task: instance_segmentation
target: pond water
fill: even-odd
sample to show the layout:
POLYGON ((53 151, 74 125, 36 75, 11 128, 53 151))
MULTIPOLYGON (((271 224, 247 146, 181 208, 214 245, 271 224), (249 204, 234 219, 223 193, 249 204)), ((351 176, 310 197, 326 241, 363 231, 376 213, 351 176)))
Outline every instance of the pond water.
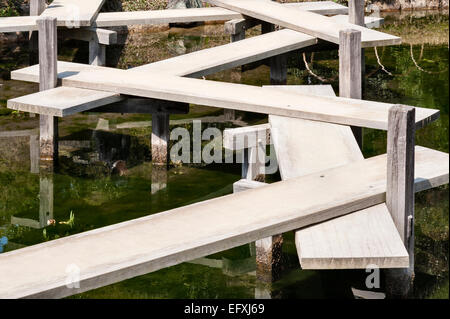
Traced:
MULTIPOLYGON (((37 85, 8 80, 9 71, 26 65, 28 56, 26 43, 20 41, 1 46, 0 59, 0 104, 0 253, 178 207, 231 193, 233 183, 240 178, 240 164, 229 164, 172 166, 163 181, 157 180, 161 173, 153 169, 151 164, 149 115, 80 114, 60 120, 60 163, 54 174, 39 172, 35 157, 37 119, 4 108, 7 99, 37 91, 37 85), (116 172, 112 167, 118 161, 124 161, 127 168, 116 172)), ((270 285, 259 283, 255 277, 254 245, 247 245, 78 295, 71 298, 253 298, 262 296, 276 298, 354 298, 351 288, 365 289, 366 271, 308 271, 300 269, 292 233, 286 233, 283 249, 285 264, 282 279, 270 285)), ((416 144, 448 152, 449 105, 448 56, 448 13, 428 12, 405 15, 388 14, 384 30, 404 36, 409 41, 399 46, 366 50, 365 99, 440 109, 441 116, 438 121, 417 132, 416 144), (440 40, 435 29, 446 35, 447 42, 440 40), (435 36, 428 42, 427 31, 435 36)), ((448 298, 449 229, 448 224, 449 198, 448 185, 416 195, 416 282, 414 294, 416 298, 448 298)), ((163 29, 156 33, 150 30, 132 31, 125 47, 110 48, 108 52, 117 57, 107 62, 125 68, 228 42, 228 37, 221 32, 223 26, 207 25, 185 29, 177 28, 163 29)), ((291 58, 288 73, 288 84, 331 84, 338 93, 338 51, 306 53, 307 70, 301 54, 291 58)), ((210 79, 256 85, 269 85, 269 70, 268 66, 256 64, 212 75, 210 79)), ((173 115, 174 120, 217 116, 217 120, 202 126, 223 128, 236 126, 220 117, 222 110, 195 105, 188 115, 173 115)), ((386 152, 386 136, 384 132, 364 129, 364 155, 368 157, 386 152)), ((86 45, 70 41, 60 48, 60 59, 82 61, 86 60, 86 45)), ((243 123, 253 124, 267 122, 266 116, 237 112, 243 123)), ((188 122, 172 124, 190 129, 192 125, 188 122)), ((279 180, 279 175, 268 176, 269 182, 279 180)), ((382 286, 375 291, 384 291, 382 286)))

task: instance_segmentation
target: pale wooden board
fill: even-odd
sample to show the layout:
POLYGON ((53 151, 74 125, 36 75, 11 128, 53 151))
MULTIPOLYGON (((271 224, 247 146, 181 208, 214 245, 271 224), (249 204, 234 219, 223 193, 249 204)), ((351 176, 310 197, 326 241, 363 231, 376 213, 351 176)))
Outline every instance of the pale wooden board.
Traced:
MULTIPOLYGON (((83 71, 75 75, 62 78, 63 86, 68 86, 152 98, 188 103, 199 104, 215 107, 292 117, 349 125, 387 130, 388 111, 391 105, 384 103, 336 97, 321 97, 290 92, 282 92, 278 90, 245 85, 187 78, 157 74, 151 74, 106 68, 101 71, 83 71)), ((439 110, 416 108, 416 117, 417 127, 421 127, 439 117, 439 110)))
MULTIPOLYGON (((179 77, 160 74, 153 74, 78 64, 58 63, 58 77, 62 79, 63 86, 68 86, 150 98, 205 105, 216 107, 291 117, 379 129, 387 129, 388 110, 392 105, 384 103, 336 97, 315 96, 290 92, 281 92, 276 89, 179 77)), ((417 129, 439 118, 439 110, 416 108, 416 115, 417 129)), ((12 72, 11 76, 14 80, 37 81, 38 65, 20 70, 12 72)))
POLYGON ((134 71, 153 72, 161 72, 167 74, 181 76, 199 77, 260 60, 309 46, 317 43, 317 39, 313 37, 290 30, 287 29, 278 31, 219 46, 194 52, 131 69, 134 71))
MULTIPOLYGON (((105 12, 99 13, 96 19, 92 22, 92 26, 103 27, 137 25, 143 25, 175 23, 182 23, 208 21, 221 21, 245 18, 242 14, 229 10, 217 7, 203 8, 180 9, 164 10, 136 11, 128 12, 105 12)), ((293 3, 282 4, 285 6, 313 12, 324 15, 347 14, 348 8, 330 1, 319 1, 317 2, 293 3)), ((10 17, 0 18, 0 32, 9 32, 32 31, 37 30, 36 23, 37 16, 21 16, 19 17, 10 17)))
POLYGON ((56 17, 58 20, 58 26, 76 27, 89 26, 94 22, 105 0, 55 0, 50 4, 48 5, 41 15, 41 17, 56 17))
MULTIPOLYGON (((218 7, 211 7, 207 8, 198 8, 182 9, 160 10, 123 12, 100 13, 94 24, 99 27, 117 26, 124 25, 144 25, 155 24, 178 23, 183 23, 205 21, 221 21, 245 18, 242 14, 229 10, 218 7)), ((309 11, 324 15, 344 14, 348 13, 348 8, 330 1, 319 1, 317 2, 295 3, 287 3, 282 5, 291 8, 295 8, 300 10, 309 11)))
MULTIPOLYGON (((199 77, 204 76, 227 69, 253 62, 312 45, 317 43, 317 39, 302 33, 286 29, 278 31, 272 32, 262 35, 224 45, 202 50, 133 68, 133 71, 148 71, 163 72, 167 74, 180 76, 199 77)), ((341 21, 344 19, 348 20, 348 16, 339 15, 331 17, 331 19, 341 21)), ((374 20, 367 18, 368 24, 374 20)))
POLYGON ((270 132, 270 124, 266 123, 268 124, 263 124, 251 126, 226 129, 223 132, 223 146, 225 149, 236 150, 242 150, 248 148, 252 148, 258 146, 259 141, 260 137, 266 137, 266 145, 269 145, 271 143, 270 132))
POLYGON ((120 101, 124 99, 118 94, 106 92, 66 87, 59 87, 52 89, 8 100, 7 107, 11 109, 27 112, 62 117, 81 112, 105 105, 120 101))
MULTIPOLYGON (((365 268, 370 264, 375 264, 380 268, 407 267, 409 263, 409 257, 385 204, 381 204, 376 206, 325 222, 296 232, 296 244, 300 262, 303 269, 348 269, 365 268)), ((363 156, 354 137, 350 127, 344 126, 276 116, 269 116, 269 122, 271 126, 271 134, 282 179, 286 180, 363 160, 363 156)), ((272 86, 280 90, 288 90, 319 95, 336 96, 330 85, 317 85, 315 86, 272 86)))
MULTIPOLYGON (((366 16, 365 18, 364 16, 365 27, 368 28, 373 28, 380 27, 384 22, 384 18, 378 17, 366 16)), ((349 16, 340 14, 332 17, 333 21, 337 22, 338 23, 347 23, 349 20, 349 16)))
POLYGON ((339 42, 339 31, 347 29, 353 29, 361 31, 361 37, 362 47, 368 47, 392 45, 401 44, 401 38, 348 23, 338 23, 327 17, 311 12, 299 10, 294 10, 269 0, 242 0, 238 1, 230 0, 206 0, 206 2, 231 10, 242 13, 242 14, 287 28, 308 34, 315 37, 338 44, 339 42))
POLYGON ((33 31, 37 30, 36 19, 38 18, 35 16, 19 16, 15 17, 0 17, 0 33, 15 32, 22 32, 33 31))
POLYGON ((79 40, 84 41, 89 41, 93 40, 100 44, 108 45, 117 44, 117 32, 112 30, 90 27, 85 28, 67 29, 63 31, 63 36, 67 38, 79 40))
MULTIPOLYGON (((271 138, 275 148, 278 163, 281 177, 285 180, 324 170, 330 168, 347 164, 351 162, 364 159, 351 130, 348 126, 339 125, 270 115, 269 120, 271 128, 271 138)), ((271 88, 279 90, 310 94, 321 96, 336 96, 331 85, 290 86, 266 86, 263 88, 271 88)))
MULTIPOLYGON (((371 264, 375 264, 380 268, 407 267, 409 263, 409 257, 385 204, 382 204, 345 216, 334 219, 296 232, 296 244, 300 262, 303 269, 346 269, 365 268, 371 264)), ((352 133, 350 127, 275 116, 269 116, 272 138, 276 152, 281 176, 285 180, 362 160, 363 156, 352 133)), ((282 90, 292 90, 309 93, 327 95, 336 95, 330 86, 278 86, 282 90)))
MULTIPOLYGON (((198 203, 184 207, 33 246, 0 255, 0 273, 8 275, 0 277, 0 298, 37 297, 64 297, 120 281, 214 253, 277 234, 303 227, 384 202, 386 186, 386 156, 382 155, 345 166, 306 176, 198 203), (67 270, 69 265, 76 265, 80 271, 80 289, 66 288, 67 270)), ((449 155, 417 146, 416 159, 416 176, 426 180, 417 180, 419 187, 431 187, 448 182, 449 155)))
POLYGON ((385 203, 383 203, 360 211, 296 231, 295 236, 295 241, 302 269, 366 269, 370 265, 380 268, 404 268, 409 266, 409 256, 395 226, 385 203))

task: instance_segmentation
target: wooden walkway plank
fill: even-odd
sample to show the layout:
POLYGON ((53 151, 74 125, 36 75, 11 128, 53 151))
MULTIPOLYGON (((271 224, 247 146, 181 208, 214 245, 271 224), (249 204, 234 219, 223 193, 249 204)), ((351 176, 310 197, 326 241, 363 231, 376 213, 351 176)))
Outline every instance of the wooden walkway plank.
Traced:
MULTIPOLYGON (((8 274, 0 277, 0 298, 35 297, 63 297, 110 284, 241 245, 263 238, 303 227, 381 203, 385 200, 386 182, 386 154, 340 167, 251 190, 214 199, 68 237, 29 247, 0 255, 0 274, 8 274), (80 288, 67 288, 67 271, 72 265, 79 268, 80 288)), ((416 185, 418 189, 431 187, 448 183, 449 159, 448 154, 416 146, 416 185)))
MULTIPOLYGON (((343 98, 308 95, 294 92, 281 92, 276 89, 179 77, 160 74, 150 74, 95 66, 60 63, 58 67, 58 74, 64 86, 103 91, 147 98, 152 98, 187 103, 200 104, 215 107, 232 109, 334 123, 387 130, 388 111, 392 104, 343 98)), ((416 124, 418 129, 435 120, 439 117, 439 111, 434 109, 416 108, 416 124)), ((36 81, 35 71, 39 68, 34 66, 11 73, 11 79, 36 81)))
POLYGON ((313 37, 290 30, 286 29, 223 45, 190 53, 138 67, 132 69, 133 71, 152 72, 160 72, 166 74, 181 76, 199 77, 253 62, 258 61, 312 45, 317 44, 317 39, 313 37))
MULTIPOLYGON (((115 93, 180 102, 198 104, 221 108, 225 108, 313 120, 386 130, 387 126, 388 112, 391 104, 334 97, 321 97, 290 92, 283 92, 268 88, 179 77, 160 74, 150 74, 105 68, 101 71, 89 72, 82 72, 62 79, 63 85, 88 89, 107 91, 115 93)), ((439 110, 416 108, 416 124, 419 128, 438 118, 439 110)))
POLYGON ((401 39, 395 36, 369 29, 349 23, 338 23, 327 17, 312 12, 297 10, 292 10, 289 8, 272 1, 266 0, 242 0, 238 1, 230 0, 206 0, 206 2, 231 10, 235 11, 254 18, 277 25, 313 36, 328 41, 339 44, 339 31, 347 29, 353 29, 361 31, 362 41, 362 47, 368 47, 392 45, 401 44, 401 39))
POLYGON ((8 100, 7 104, 8 108, 21 111, 35 113, 43 115, 49 115, 58 117, 62 117, 81 112, 86 111, 91 109, 123 100, 123 98, 118 94, 106 92, 66 87, 60 87, 8 100))
MULTIPOLYGON (((207 21, 221 21, 245 18, 242 14, 218 7, 211 7, 207 8, 176 9, 166 10, 155 10, 143 11, 121 12, 105 12, 99 13, 96 19, 90 25, 97 27, 128 26, 131 25, 152 25, 172 23, 183 23, 207 21)), ((339 4, 329 1, 316 1, 318 2, 285 3, 284 6, 313 12, 318 14, 329 15, 348 14, 348 8, 339 4)), ((35 16, 22 16, 18 17, 4 17, 0 18, 0 32, 20 32, 33 31, 37 30, 35 16)))
MULTIPOLYGON (((364 269, 371 264, 375 264, 380 268, 407 267, 409 263, 409 256, 395 227, 385 203, 296 231, 295 236, 296 245, 300 263, 302 269, 353 269, 360 268, 364 269)), ((280 173, 283 180, 294 178, 363 160, 364 158, 350 127, 344 126, 276 116, 269 116, 272 140, 276 152, 280 173)), ((314 94, 336 96, 330 85, 317 85, 315 86, 279 86, 274 88, 314 94)))
POLYGON ((56 17, 58 20, 57 26, 65 26, 71 28, 75 28, 92 25, 105 1, 106 0, 55 0, 50 4, 48 5, 41 15, 41 17, 56 17))

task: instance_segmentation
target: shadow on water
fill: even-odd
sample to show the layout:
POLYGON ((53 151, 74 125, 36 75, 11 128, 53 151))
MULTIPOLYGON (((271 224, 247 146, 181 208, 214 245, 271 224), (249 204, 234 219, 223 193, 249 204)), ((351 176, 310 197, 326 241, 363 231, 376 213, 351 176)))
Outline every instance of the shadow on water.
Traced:
MULTIPOLYGON (((226 164, 172 166, 165 175, 152 169, 150 149, 150 126, 144 125, 123 129, 116 128, 121 123, 150 121, 150 115, 80 114, 62 119, 60 127, 60 166, 54 174, 41 173, 33 155, 37 154, 36 134, 37 120, 0 108, 0 239, 0 253, 144 216, 231 193, 233 183, 240 178, 240 164, 226 164), (10 137, 2 137, 1 132, 9 132, 10 137)), ((246 245, 78 295, 73 298, 245 298, 266 297, 275 298, 353 298, 352 288, 364 290, 367 274, 364 270, 348 271, 308 271, 300 269, 293 236, 291 232, 286 234, 283 255, 285 262, 282 279, 270 285, 261 285, 255 278, 254 245, 246 245)), ((398 46, 366 50, 365 99, 436 108, 441 111, 441 119, 416 133, 417 144, 448 152, 448 43, 409 43, 398 46)), ((448 298, 448 211, 449 207, 448 186, 417 194, 416 199, 416 279, 415 296, 421 298, 448 298)), ((188 29, 173 28, 156 33, 130 30, 127 43, 111 63, 126 68, 225 43, 229 40, 222 32, 222 26, 206 25, 188 29)), ((292 58, 288 72, 288 84, 331 84, 338 93, 338 73, 337 51, 309 53, 305 56, 310 71, 306 70, 302 55, 292 58)), ((214 80, 260 85, 269 84, 269 68, 261 63, 242 69, 238 68, 209 76, 214 80)), ((0 101, 3 107, 7 99, 36 91, 37 86, 8 80, 5 75, 0 85, 0 101)), ((386 134, 380 131, 364 130, 364 153, 367 157, 386 152, 386 134)), ((424 23, 430 16, 410 18, 408 23, 396 16, 388 18, 387 30, 403 33, 402 26, 418 25, 417 29, 435 28, 433 20, 424 23)), ((17 46, 3 48, 0 69, 5 74, 21 65, 25 45, 15 66, 13 56, 17 46)), ((63 46, 64 59, 84 61, 86 57, 85 47, 68 43, 63 46)), ((176 119, 219 115, 217 109, 191 105, 191 114, 172 117, 176 119)), ((266 122, 264 115, 237 112, 249 124, 266 122)), ((224 123, 210 123, 221 130, 234 125, 224 123)), ((448 15, 438 15, 440 20, 448 23, 448 15)), ((277 176, 267 176, 270 182, 280 180, 277 176)), ((185 129, 192 130, 192 124, 184 124, 185 129)))

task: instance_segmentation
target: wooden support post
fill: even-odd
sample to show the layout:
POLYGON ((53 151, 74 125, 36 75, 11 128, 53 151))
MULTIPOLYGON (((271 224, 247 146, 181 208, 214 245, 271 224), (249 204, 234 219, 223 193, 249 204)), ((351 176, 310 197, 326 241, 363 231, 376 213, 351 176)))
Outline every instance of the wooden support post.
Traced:
MULTIPOLYGON (((40 91, 51 89, 57 87, 57 19, 53 17, 45 17, 37 20, 39 35, 39 58, 40 70, 39 74, 40 84, 40 91)), ((45 161, 49 164, 57 159, 58 155, 58 145, 57 141, 58 135, 58 121, 57 117, 44 115, 40 115, 40 156, 41 162, 45 161)))
POLYGON ((168 166, 168 146, 170 137, 169 122, 169 113, 157 113, 152 115, 152 132, 151 143, 152 161, 153 165, 162 166, 168 166))
MULTIPOLYGON (((349 9, 349 23, 355 24, 361 26, 365 26, 365 1, 363 0, 350 0, 348 5, 349 9)), ((364 91, 365 75, 365 49, 361 49, 361 66, 362 88, 362 92, 364 91)))
POLYGON ((404 298, 410 295, 412 291, 414 276, 414 177, 415 155, 415 108, 401 105, 395 105, 389 110, 387 149, 387 180, 386 203, 395 224, 408 252, 410 259, 410 264, 409 268, 403 269, 391 269, 387 271, 386 282, 386 292, 389 297, 399 298, 404 298))
MULTIPOLYGON (((29 33, 29 65, 34 65, 39 63, 38 46, 38 31, 33 31, 29 33)), ((46 5, 44 0, 30 0, 30 16, 39 16, 45 9, 46 5)), ((30 113, 29 116, 34 117, 37 115, 33 113, 30 113)))
POLYGON ((287 54, 283 54, 281 55, 275 56, 270 59, 270 81, 271 85, 286 85, 287 83, 287 54))
MULTIPOLYGON (((339 42, 339 96, 354 99, 362 99, 361 67, 361 63, 354 63, 361 60, 361 32, 356 30, 344 30, 339 33, 340 44, 339 42)), ((358 127, 351 127, 360 148, 362 148, 363 138, 362 128, 358 127)))
MULTIPOLYGON (((38 50, 38 33, 37 31, 33 31, 29 33, 29 64, 32 65, 39 63, 38 50)), ((46 0, 30 0, 30 16, 39 16, 44 11, 46 6, 45 1, 46 0)))
POLYGON ((101 66, 105 66, 106 64, 106 47, 104 44, 100 44, 97 40, 93 39, 92 38, 89 42, 89 63, 90 65, 101 66))

